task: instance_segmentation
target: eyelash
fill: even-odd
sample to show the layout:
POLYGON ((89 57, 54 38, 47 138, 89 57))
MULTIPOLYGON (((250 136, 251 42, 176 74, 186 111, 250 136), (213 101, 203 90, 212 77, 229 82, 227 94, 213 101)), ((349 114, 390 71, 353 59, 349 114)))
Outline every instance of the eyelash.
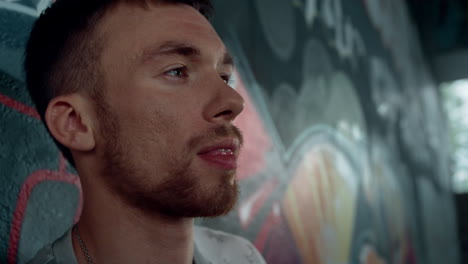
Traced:
POLYGON ((185 66, 179 66, 181 67, 174 68, 167 71, 164 73, 170 76, 180 78, 181 76, 183 77, 187 77, 188 73, 187 75, 187 67, 185 66), (170 74, 170 72, 174 72, 177 71, 181 73, 181 75, 174 75, 170 74))
MULTIPOLYGON (((164 73, 172 77, 179 78, 183 78, 188 77, 187 71, 187 67, 185 66, 179 66, 181 67, 174 68, 167 71, 164 73), (174 75, 169 73, 176 71, 181 73, 179 74, 174 75)), ((233 80, 232 79, 232 75, 230 74, 221 74, 220 76, 226 84, 230 85, 233 80)))
POLYGON ((229 84, 231 81, 231 77, 233 77, 229 74, 224 74, 220 75, 220 76, 226 84, 229 84))

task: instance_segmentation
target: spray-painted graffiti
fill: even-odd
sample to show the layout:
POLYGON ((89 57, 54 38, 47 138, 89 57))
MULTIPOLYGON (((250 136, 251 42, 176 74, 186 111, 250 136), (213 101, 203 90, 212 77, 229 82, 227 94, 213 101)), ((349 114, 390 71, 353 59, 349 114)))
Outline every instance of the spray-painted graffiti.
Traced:
POLYGON ((374 89, 373 98, 376 104, 378 113, 381 117, 393 123, 396 121, 398 112, 401 107, 402 102, 400 88, 396 79, 388 66, 381 58, 377 57, 370 57, 370 86, 374 89))
POLYGON ((292 173, 293 178, 286 193, 283 203, 285 214, 304 263, 345 263, 349 260, 352 237, 352 228, 354 224, 358 183, 358 177, 347 158, 343 156, 342 151, 338 150, 333 146, 326 143, 322 142, 309 147, 307 152, 302 154, 303 159, 298 163, 292 173))
POLYGON ((3 183, 0 187, 0 206, 1 210, 0 223, 0 263, 26 263, 46 243, 51 241, 61 234, 79 217, 81 208, 80 194, 81 190, 79 178, 69 171, 63 159, 53 145, 52 141, 41 123, 39 115, 31 105, 31 101, 24 87, 21 67, 24 47, 31 24, 38 15, 51 1, 9 1, 1 0, 0 6, 0 82, 0 176, 3 183))
MULTIPOLYGON (((263 229, 258 234, 259 247, 269 263, 286 263, 277 252, 281 248, 272 241, 280 236, 288 244, 294 240, 295 246, 280 251, 295 263, 429 263, 424 250, 423 233, 432 231, 419 228, 417 187, 414 183, 412 161, 400 151, 414 146, 417 157, 423 160, 434 160, 430 153, 444 140, 442 134, 434 135, 438 143, 428 144, 428 112, 441 119, 435 91, 427 74, 415 36, 402 36, 408 52, 399 52, 394 45, 389 53, 389 42, 381 39, 377 31, 365 32, 355 26, 364 24, 348 9, 366 8, 351 1, 318 0, 314 1, 293 1, 290 5, 299 7, 304 14, 306 25, 294 24, 297 39, 296 50, 289 60, 279 65, 274 59, 266 59, 262 65, 247 46, 241 44, 239 53, 251 68, 244 69, 243 74, 250 80, 247 84, 273 144, 265 156, 268 166, 263 172, 269 176, 257 175, 258 192, 251 192, 246 203, 241 205, 240 216, 255 206, 257 214, 247 221, 253 226, 256 221, 264 221, 263 229), (344 169, 337 175, 352 175, 357 187, 356 195, 347 197, 346 208, 351 208, 354 217, 347 218, 345 212, 338 216, 343 220, 339 229, 333 220, 334 196, 320 197, 322 185, 321 177, 328 166, 344 169), (295 166, 319 146, 331 146, 333 154, 344 158, 326 162, 316 163, 310 158, 304 164, 303 177, 298 177, 295 166), (322 136, 319 142, 300 154, 293 151, 313 138, 311 130, 322 136), (288 66, 298 70, 298 61, 302 61, 300 80, 288 78, 288 66), (415 92, 423 92, 425 88, 432 99, 414 100, 415 92), (343 140, 333 140, 323 135, 332 135, 343 140), (414 131, 419 131, 423 134, 416 139, 414 131), (322 38, 312 37, 308 34, 319 34, 322 38), (283 79, 275 78, 284 71, 283 79), (400 72, 410 67, 412 71, 400 72), (271 84, 269 77, 276 81, 271 84), (271 231, 268 237, 265 230, 271 231), (351 237, 347 245, 349 232, 351 237), (297 52, 300 47, 304 52, 297 52)), ((339 181, 330 181, 333 176, 327 175, 327 187, 339 188, 339 181)), ((404 29, 411 27, 407 17, 399 25, 405 24, 404 29)), ((439 164, 436 160, 430 167, 446 174, 438 169, 439 164)), ((450 204, 449 199, 441 203, 450 204)), ((456 256, 450 262, 456 263, 456 256)), ((272 56, 280 56, 273 51, 272 56)), ((242 225, 246 230, 250 225, 242 225)), ((345 186, 351 189, 352 183, 345 186)))
POLYGON ((403 1, 375 0, 377 1, 363 1, 370 19, 372 23, 376 28, 380 34, 383 44, 390 52, 394 60, 397 69, 401 75, 403 83, 409 87, 414 87, 418 85, 420 73, 419 67, 422 63, 422 55, 416 40, 415 30, 412 24, 409 20, 408 11, 406 6, 403 1))
POLYGON ((317 18, 321 23, 333 32, 330 36, 329 45, 334 48, 338 55, 345 60, 350 61, 355 69, 358 65, 358 62, 363 59, 367 52, 365 44, 360 32, 343 10, 342 0, 324 0, 320 1, 316 0, 307 0, 303 9, 306 22, 309 28, 312 28, 317 18))
POLYGON ((295 48, 296 41, 296 33, 294 12, 292 5, 287 1, 279 1, 257 0, 255 2, 262 27, 262 28, 270 46, 277 56, 283 60, 287 60, 290 59, 295 48), (281 12, 281 16, 277 15, 281 12))
MULTIPOLYGON (((10 141, 10 143, 2 142, 2 153, 11 153, 7 157, 2 155, 2 163, 8 162, 16 165, 6 169, 6 163, 1 166, 3 172, 12 173, 4 176, 10 183, 2 188, 8 188, 2 192, 4 196, 2 201, 3 207, 5 202, 13 203, 11 207, 12 211, 6 210, 1 212, 5 214, 11 214, 11 222, 2 222, 3 228, 9 230, 3 234, 7 235, 4 240, 9 243, 2 246, 7 248, 6 254, 1 257, 9 263, 26 263, 43 245, 44 240, 50 240, 64 231, 59 229, 78 219, 81 209, 80 193, 81 189, 78 177, 67 172, 64 159, 60 158, 59 170, 52 170, 42 169, 31 172, 29 175, 21 174, 21 170, 14 171, 14 167, 28 164, 28 152, 43 150, 40 145, 33 144, 26 148, 15 151, 5 148, 12 148, 11 144, 16 141, 10 141), (51 199, 54 195, 49 194, 52 188, 43 188, 46 182, 70 184, 76 187, 71 189, 62 185, 55 194, 55 200, 51 199), (47 225, 50 220, 62 221, 58 225, 58 230, 37 229, 37 225, 47 225), (15 158, 16 155, 24 155, 22 159, 15 158), (14 194, 14 190, 19 187, 18 193, 14 194), (64 193, 68 193, 67 198, 63 198, 64 193), (46 207, 47 203, 55 207, 46 207), (78 191, 73 194, 73 189, 78 191)), ((7 111, 3 110, 2 120, 11 128, 15 126, 14 121, 7 119, 8 111, 17 112, 12 116, 23 115, 27 120, 40 118, 34 109, 7 96, 0 94, 0 104, 11 109, 7 111)))
POLYGON ((279 84, 273 93, 269 102, 269 110, 283 142, 287 146, 299 143, 295 142, 301 139, 301 134, 311 126, 318 124, 325 125, 339 129, 353 140, 358 141, 363 138, 366 128, 365 122, 358 98, 355 93, 355 89, 349 77, 343 72, 335 70, 332 65, 330 57, 327 51, 320 42, 314 39, 309 39, 304 47, 302 68, 303 78, 299 91, 286 83, 279 84))
POLYGON ((319 13, 318 10, 318 1, 316 0, 307 0, 305 4, 304 11, 305 18, 308 26, 311 27, 313 27, 314 22, 319 13))
MULTIPOLYGON (((332 41, 332 46, 342 58, 351 60, 352 63, 366 54, 366 50, 362 36, 348 17, 346 17, 343 11, 341 0, 323 0, 322 5, 321 12, 325 25, 334 30, 334 34, 332 41)), ((352 66, 357 67, 356 62, 352 66)))
MULTIPOLYGON (((438 121, 443 121, 437 97, 415 38, 408 29, 409 21, 402 1, 387 1, 299 0, 293 1, 239 0, 238 5, 251 9, 238 11, 245 15, 233 21, 218 21, 217 28, 239 62, 236 89, 243 95, 246 103, 244 113, 235 120, 245 134, 245 145, 239 160, 238 176, 242 192, 237 209, 224 218, 201 220, 200 224, 238 234, 251 240, 269 263, 287 263, 432 264, 428 251, 438 245, 445 250, 437 251, 447 263, 456 263, 455 242, 442 233, 451 233, 449 201, 439 189, 438 199, 433 199, 436 188, 428 180, 424 181, 422 193, 418 193, 416 175, 422 174, 413 161, 444 175, 444 167, 434 160, 445 157, 442 150, 435 157, 433 149, 444 149, 444 127, 428 124, 435 115, 438 121), (433 207, 425 203, 421 213, 421 197, 431 200, 437 212, 444 212, 448 225, 432 219, 423 222, 419 215, 427 215, 433 207), (425 243, 424 237, 443 237, 444 245, 425 243), (243 24, 244 20, 250 20, 249 33, 245 35, 243 24)), ((51 241, 75 222, 81 209, 79 180, 70 170, 48 136, 26 93, 20 72, 21 56, 28 30, 35 18, 50 1, 0 1, 1 17, 8 21, 8 26, 0 25, 0 178, 9 184, 0 186, 0 242, 0 263, 24 263, 43 245, 51 241)), ((233 11, 231 4, 216 0, 220 17, 233 11)))
POLYGON ((385 128, 381 135, 385 138, 389 148, 397 149, 398 143, 397 133, 399 120, 404 107, 403 102, 401 86, 398 82, 392 70, 384 60, 373 55, 369 60, 370 69, 369 70, 369 84, 373 91, 372 96, 373 101, 375 104, 377 112, 380 118, 384 120, 383 124, 385 128))
MULTIPOLYGON (((367 12, 374 27, 378 30, 384 46, 390 53, 398 73, 401 77, 402 95, 401 102, 408 106, 401 114, 401 121, 400 126, 402 137, 407 147, 405 150, 413 161, 423 166, 433 163, 433 160, 439 160, 436 170, 438 171, 437 175, 447 175, 446 154, 448 149, 439 141, 445 137, 445 124, 440 116, 442 112, 434 84, 424 64, 423 56, 420 49, 414 25, 410 22, 407 7, 403 1, 375 0, 377 1, 363 1, 367 12), (415 129, 426 135, 415 139, 414 133, 415 129), (438 149, 435 153, 433 149, 438 149)), ((437 184, 448 188, 449 182, 446 176, 439 177, 437 184)))
POLYGON ((51 0, 1 0, 0 3, 0 9, 5 9, 12 10, 16 12, 21 13, 35 17, 39 15, 42 10, 43 10, 50 4, 51 0))
MULTIPOLYGON (((304 10, 304 16, 308 27, 312 28, 314 22, 317 18, 328 28, 332 30, 330 37, 329 45, 345 60, 351 62, 353 67, 357 67, 357 60, 363 59, 364 55, 367 53, 365 44, 361 34, 351 20, 343 11, 342 0, 322 0, 320 4, 318 0, 307 0, 305 4, 300 4, 296 5, 304 10)), ((296 47, 296 24, 293 10, 294 2, 284 1, 272 1, 258 0, 255 1, 263 31, 268 41, 268 43, 278 57, 285 61, 290 59, 296 47)))
POLYGON ((388 263, 416 263, 415 254, 412 242, 413 237, 411 233, 412 223, 410 216, 415 207, 414 201, 404 201, 405 192, 411 192, 408 188, 410 185, 408 178, 397 176, 404 173, 402 164, 396 159, 393 153, 388 151, 385 142, 375 135, 373 135, 371 148, 369 152, 372 178, 363 186, 366 194, 366 202, 372 208, 373 218, 380 220, 373 223, 373 230, 377 232, 389 231, 385 234, 374 235, 372 241, 381 254, 387 256, 388 263))
MULTIPOLYGON (((256 245, 263 253, 268 263, 282 263, 281 260, 286 261, 296 259, 295 263, 329 263, 349 259, 357 192, 359 181, 355 163, 342 150, 345 139, 340 137, 340 133, 332 132, 337 130, 324 127, 314 128, 301 138, 306 141, 299 142, 289 151, 288 157, 274 148, 267 148, 253 149, 242 155, 257 156, 264 155, 260 160, 282 158, 275 163, 274 170, 282 173, 272 174, 262 180, 260 184, 254 179, 258 186, 242 200, 239 206, 238 215, 242 229, 248 230, 264 217, 266 208, 267 217, 264 221, 261 229, 254 239, 256 245), (296 247, 283 248, 286 240, 291 242, 287 245, 296 245, 296 247), (279 235, 282 243, 273 243, 279 235), (276 155, 270 154, 274 151, 276 155)), ((249 110, 251 106, 249 100, 246 105, 249 115, 237 121, 239 127, 263 138, 269 136, 265 129, 252 130, 248 128, 248 120, 255 119, 256 113, 249 110)), ((241 86, 236 88, 246 97, 245 89, 241 86)), ((244 186, 248 183, 243 179, 240 186, 244 186)))

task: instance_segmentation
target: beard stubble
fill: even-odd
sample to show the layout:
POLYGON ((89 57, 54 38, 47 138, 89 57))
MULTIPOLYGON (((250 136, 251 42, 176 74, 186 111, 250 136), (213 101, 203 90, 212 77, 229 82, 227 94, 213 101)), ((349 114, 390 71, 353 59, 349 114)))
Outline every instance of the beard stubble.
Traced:
POLYGON ((154 183, 151 179, 162 175, 146 175, 150 173, 138 166, 138 162, 133 159, 128 151, 121 134, 121 128, 118 120, 110 107, 104 103, 96 103, 99 112, 98 116, 100 124, 101 137, 103 141, 103 160, 104 164, 102 173, 104 182, 110 185, 111 190, 125 203, 148 214, 157 214, 173 218, 215 217, 227 214, 235 207, 239 194, 239 190, 237 180, 231 181, 235 176, 235 171, 230 171, 219 177, 225 177, 215 186, 205 186, 201 178, 206 176, 191 167, 190 151, 206 142, 210 142, 214 139, 229 136, 237 137, 242 143, 242 135, 237 127, 220 125, 191 138, 187 145, 187 154, 169 158, 168 163, 168 170, 165 174, 165 179, 154 183))

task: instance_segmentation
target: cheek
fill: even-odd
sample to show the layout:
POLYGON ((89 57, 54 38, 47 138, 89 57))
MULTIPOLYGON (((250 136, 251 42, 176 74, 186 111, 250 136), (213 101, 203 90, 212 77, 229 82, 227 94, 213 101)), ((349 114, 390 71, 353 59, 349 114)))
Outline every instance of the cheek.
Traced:
POLYGON ((166 111, 159 106, 158 109, 149 109, 133 120, 129 120, 129 131, 131 132, 133 140, 128 140, 137 144, 143 153, 154 156, 156 154, 162 159, 167 152, 177 150, 184 141, 187 136, 188 128, 183 125, 188 123, 181 119, 179 115, 167 110, 166 111))
POLYGON ((136 93, 126 100, 122 100, 121 106, 119 110, 123 125, 122 129, 124 130, 130 144, 138 142, 139 148, 145 148, 150 144, 152 149, 157 145, 159 149, 168 149, 175 150, 182 147, 193 135, 200 133, 201 126, 196 124, 203 120, 201 102, 193 94, 185 93, 172 94, 162 93, 156 93, 153 89, 152 94, 148 90, 146 96, 137 96, 141 100, 136 100, 136 93))

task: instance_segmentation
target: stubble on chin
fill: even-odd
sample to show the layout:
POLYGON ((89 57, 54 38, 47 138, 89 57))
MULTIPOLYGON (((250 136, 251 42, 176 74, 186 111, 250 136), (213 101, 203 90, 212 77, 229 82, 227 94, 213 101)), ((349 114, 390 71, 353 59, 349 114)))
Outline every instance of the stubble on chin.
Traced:
MULTIPOLYGON (((170 169, 167 173, 164 181, 153 181, 159 175, 153 175, 138 166, 138 161, 132 160, 132 153, 125 150, 132 149, 126 146, 120 134, 120 127, 117 119, 110 110, 103 106, 100 112, 101 134, 105 133, 103 148, 103 160, 104 164, 102 173, 103 181, 108 184, 111 190, 122 202, 147 214, 156 214, 174 218, 216 217, 227 214, 235 207, 239 194, 238 184, 235 178, 235 171, 226 172, 226 175, 220 175, 223 180, 216 186, 207 186, 202 184, 201 178, 206 176, 199 172, 194 170, 190 167, 191 159, 187 158, 188 154, 175 157, 168 161, 170 169)), ((225 136, 231 134, 243 138, 237 128, 229 129, 225 127, 218 127, 191 140, 188 145, 189 150, 203 142, 214 137, 225 136)))
MULTIPOLYGON (((156 214, 174 218, 216 217, 227 214, 234 208, 238 198, 238 185, 236 179, 232 183, 231 179, 235 177, 231 175, 222 175, 226 180, 222 181, 216 186, 205 186, 201 183, 200 178, 205 176, 197 173, 186 166, 182 166, 178 169, 168 173, 168 177, 165 181, 157 183, 152 183, 150 179, 146 178, 142 171, 134 170, 129 170, 120 168, 118 173, 114 170, 112 174, 113 188, 118 196, 126 203, 135 208, 139 209, 147 214, 156 214)), ((123 164, 114 161, 113 164, 123 164)))

